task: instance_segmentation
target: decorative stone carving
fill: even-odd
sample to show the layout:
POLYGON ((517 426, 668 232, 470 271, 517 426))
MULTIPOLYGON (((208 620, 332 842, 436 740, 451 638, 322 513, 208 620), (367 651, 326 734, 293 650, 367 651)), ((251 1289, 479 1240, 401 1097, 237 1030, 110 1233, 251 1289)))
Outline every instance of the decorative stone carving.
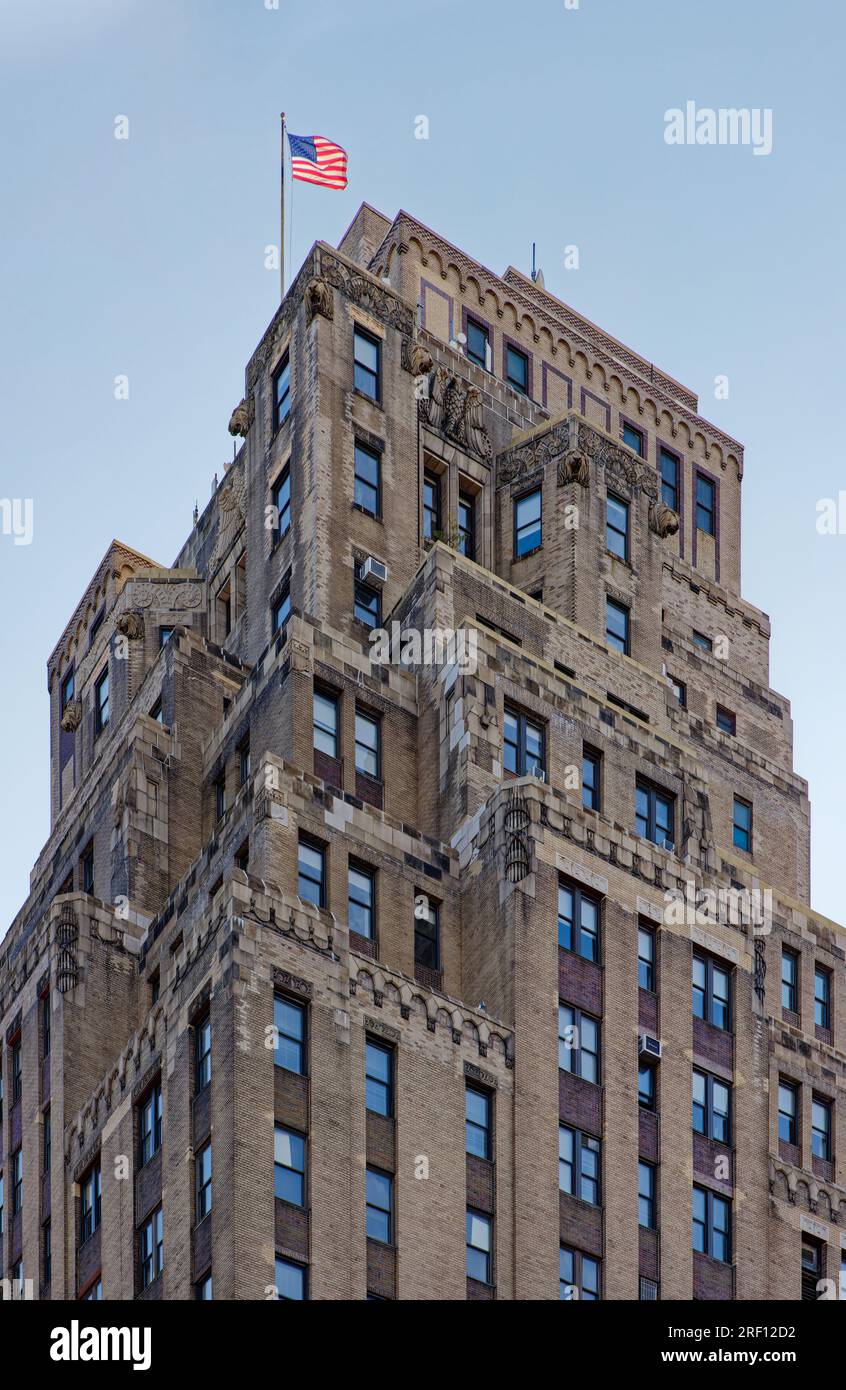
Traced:
POLYGON ((56 983, 60 993, 65 994, 74 988, 78 980, 78 966, 76 956, 76 945, 79 934, 77 918, 70 903, 63 903, 56 932, 57 943, 59 948, 56 975, 56 983))
POLYGON ((305 299, 309 322, 318 314, 332 321, 334 314, 334 308, 332 291, 325 279, 315 278, 308 283, 305 293, 305 299))
POLYGON ((254 397, 251 395, 243 398, 233 411, 228 426, 229 433, 234 437, 246 437, 253 423, 255 412, 254 397))
POLYGON ((659 536, 663 538, 677 533, 679 529, 679 516, 675 511, 662 501, 651 503, 649 511, 649 520, 650 528, 659 536))
POLYGON ((242 529, 244 522, 243 479, 239 476, 233 478, 220 494, 219 503, 220 510, 217 535, 210 567, 212 573, 231 547, 238 533, 242 529))
POLYGON ((430 352, 421 344, 407 340, 403 340, 403 348, 402 363, 405 369, 415 377, 423 376, 431 372, 434 364, 430 352))
POLYGON ((590 473, 588 461, 585 455, 577 449, 572 449, 567 452, 559 462, 557 479, 559 487, 574 482, 585 488, 589 485, 590 473))
POLYGON ((340 260, 331 259, 321 247, 320 268, 322 277, 331 286, 339 290, 347 298, 389 326, 397 329, 409 337, 413 336, 414 316, 412 310, 395 296, 393 291, 388 290, 366 273, 358 271, 340 260))
POLYGON ((172 583, 158 583, 152 584, 146 581, 138 581, 134 586, 132 596, 135 606, 143 610, 150 608, 169 610, 195 609, 201 606, 203 599, 203 590, 200 584, 188 582, 172 583))
POLYGON ((500 483, 512 481, 532 473, 536 470, 557 459, 568 450, 570 439, 570 424, 566 420, 537 435, 525 444, 507 450, 497 458, 497 478, 500 483))
POLYGON ((530 851, 528 833, 530 822, 530 815, 526 800, 514 789, 510 792, 502 823, 506 834, 505 863, 505 876, 507 881, 512 884, 520 883, 530 873, 530 851))
POLYGON ((116 625, 117 631, 131 641, 140 640, 144 635, 144 623, 142 615, 131 610, 122 614, 118 619, 116 625))
POLYGON ((445 435, 447 439, 472 452, 484 460, 492 458, 491 440, 484 422, 484 413, 481 393, 474 387, 467 387, 461 379, 452 375, 440 365, 429 373, 428 391, 418 402, 419 415, 432 429, 445 435))
POLYGON ((61 727, 64 732, 68 733, 72 733, 76 731, 80 724, 82 719, 82 706, 79 698, 74 698, 67 703, 61 718, 61 727))

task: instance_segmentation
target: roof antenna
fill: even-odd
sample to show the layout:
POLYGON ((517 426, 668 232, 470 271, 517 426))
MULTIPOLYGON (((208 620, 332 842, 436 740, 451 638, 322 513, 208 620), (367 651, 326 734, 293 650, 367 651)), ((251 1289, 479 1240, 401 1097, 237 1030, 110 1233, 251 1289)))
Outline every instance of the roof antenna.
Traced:
POLYGON ((541 288, 545 288, 543 273, 541 269, 537 268, 536 263, 536 242, 532 243, 532 267, 531 280, 541 288))

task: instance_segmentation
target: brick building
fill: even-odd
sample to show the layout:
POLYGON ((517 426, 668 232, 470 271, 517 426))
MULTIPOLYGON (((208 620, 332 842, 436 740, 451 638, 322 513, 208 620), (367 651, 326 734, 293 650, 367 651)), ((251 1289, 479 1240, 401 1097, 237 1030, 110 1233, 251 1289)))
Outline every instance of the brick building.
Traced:
POLYGON ((742 599, 740 585, 741 446, 698 414, 695 395, 512 268, 499 278, 404 212, 391 221, 364 204, 337 249, 316 243, 246 368, 246 391, 229 427, 243 444, 171 568, 113 541, 49 659, 52 833, 32 872, 30 896, 0 945, 2 1075, 0 1268, 7 1290, 42 1298, 389 1299, 790 1299, 839 1293, 846 1254, 846 938, 810 908, 807 784, 793 772, 790 704, 768 686, 769 619, 742 599), (373 628, 409 634, 467 634, 467 647, 374 660, 373 628))

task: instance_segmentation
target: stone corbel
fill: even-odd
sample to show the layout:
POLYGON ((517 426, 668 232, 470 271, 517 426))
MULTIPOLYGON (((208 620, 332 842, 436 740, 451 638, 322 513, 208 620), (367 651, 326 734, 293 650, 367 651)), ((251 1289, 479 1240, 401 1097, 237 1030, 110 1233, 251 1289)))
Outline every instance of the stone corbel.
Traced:
POLYGON ((82 719, 82 706, 79 699, 74 698, 67 703, 61 718, 61 727, 64 732, 69 733, 75 732, 78 728, 82 719))
POLYGON ((116 625, 117 631, 131 641, 140 640, 144 635, 144 623, 143 618, 139 613, 132 611, 127 611, 118 618, 116 625))
POLYGON ((254 399, 252 395, 242 399, 232 412, 228 427, 228 431, 232 436, 245 438, 254 420, 254 399))
POLYGON ((576 481, 580 486, 585 487, 589 486, 590 474, 588 460, 585 454, 578 449, 570 449, 561 459, 558 466, 557 477, 558 485, 563 486, 576 481))
POLYGON ((662 501, 656 501, 651 504, 649 510, 649 521, 650 529, 661 538, 678 533, 679 527, 679 516, 675 511, 662 501))
POLYGON ((306 286, 305 299, 309 323, 319 314, 329 320, 333 321, 334 311, 332 289, 325 279, 315 278, 306 286))

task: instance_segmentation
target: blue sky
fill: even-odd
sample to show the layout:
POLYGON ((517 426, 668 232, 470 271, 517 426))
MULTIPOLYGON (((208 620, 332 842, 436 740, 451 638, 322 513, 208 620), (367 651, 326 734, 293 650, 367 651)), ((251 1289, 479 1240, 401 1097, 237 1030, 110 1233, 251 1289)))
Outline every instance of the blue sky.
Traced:
POLYGON ((533 239, 550 290, 701 394, 701 412, 746 443, 744 595, 773 617, 772 685, 793 700, 797 770, 812 783, 814 907, 846 921, 841 867, 846 743, 842 730, 846 497, 840 537, 816 533, 816 502, 846 488, 840 427, 843 348, 843 12, 827 0, 640 0, 540 0, 517 7, 502 0, 430 0, 424 8, 383 0, 326 0, 318 7, 253 0, 0 0, 0 121, 3 179, 0 374, 6 397, 0 497, 33 498, 35 531, 28 547, 0 534, 0 726, 5 731, 0 819, 0 936, 26 896, 29 869, 49 831, 47 657, 112 536, 170 564, 231 449, 226 423, 242 392, 244 365, 277 303, 278 277, 264 266, 264 248, 278 239, 278 114, 285 108, 293 132, 327 134, 350 151, 350 184, 342 194, 297 185, 293 201, 292 260, 298 265, 314 238, 336 242, 363 198, 390 215, 403 206, 493 268, 530 267, 533 239), (772 108, 774 149, 767 158, 741 147, 670 147, 663 141, 664 111, 692 99, 700 106, 772 108), (428 142, 414 139, 414 120, 423 113, 431 122, 428 142), (564 269, 564 247, 579 245, 580 269, 564 269), (716 375, 729 376, 729 400, 714 400, 716 375), (113 399, 118 374, 129 375, 129 400, 113 399), (113 139, 118 115, 129 116, 129 141, 113 139))

